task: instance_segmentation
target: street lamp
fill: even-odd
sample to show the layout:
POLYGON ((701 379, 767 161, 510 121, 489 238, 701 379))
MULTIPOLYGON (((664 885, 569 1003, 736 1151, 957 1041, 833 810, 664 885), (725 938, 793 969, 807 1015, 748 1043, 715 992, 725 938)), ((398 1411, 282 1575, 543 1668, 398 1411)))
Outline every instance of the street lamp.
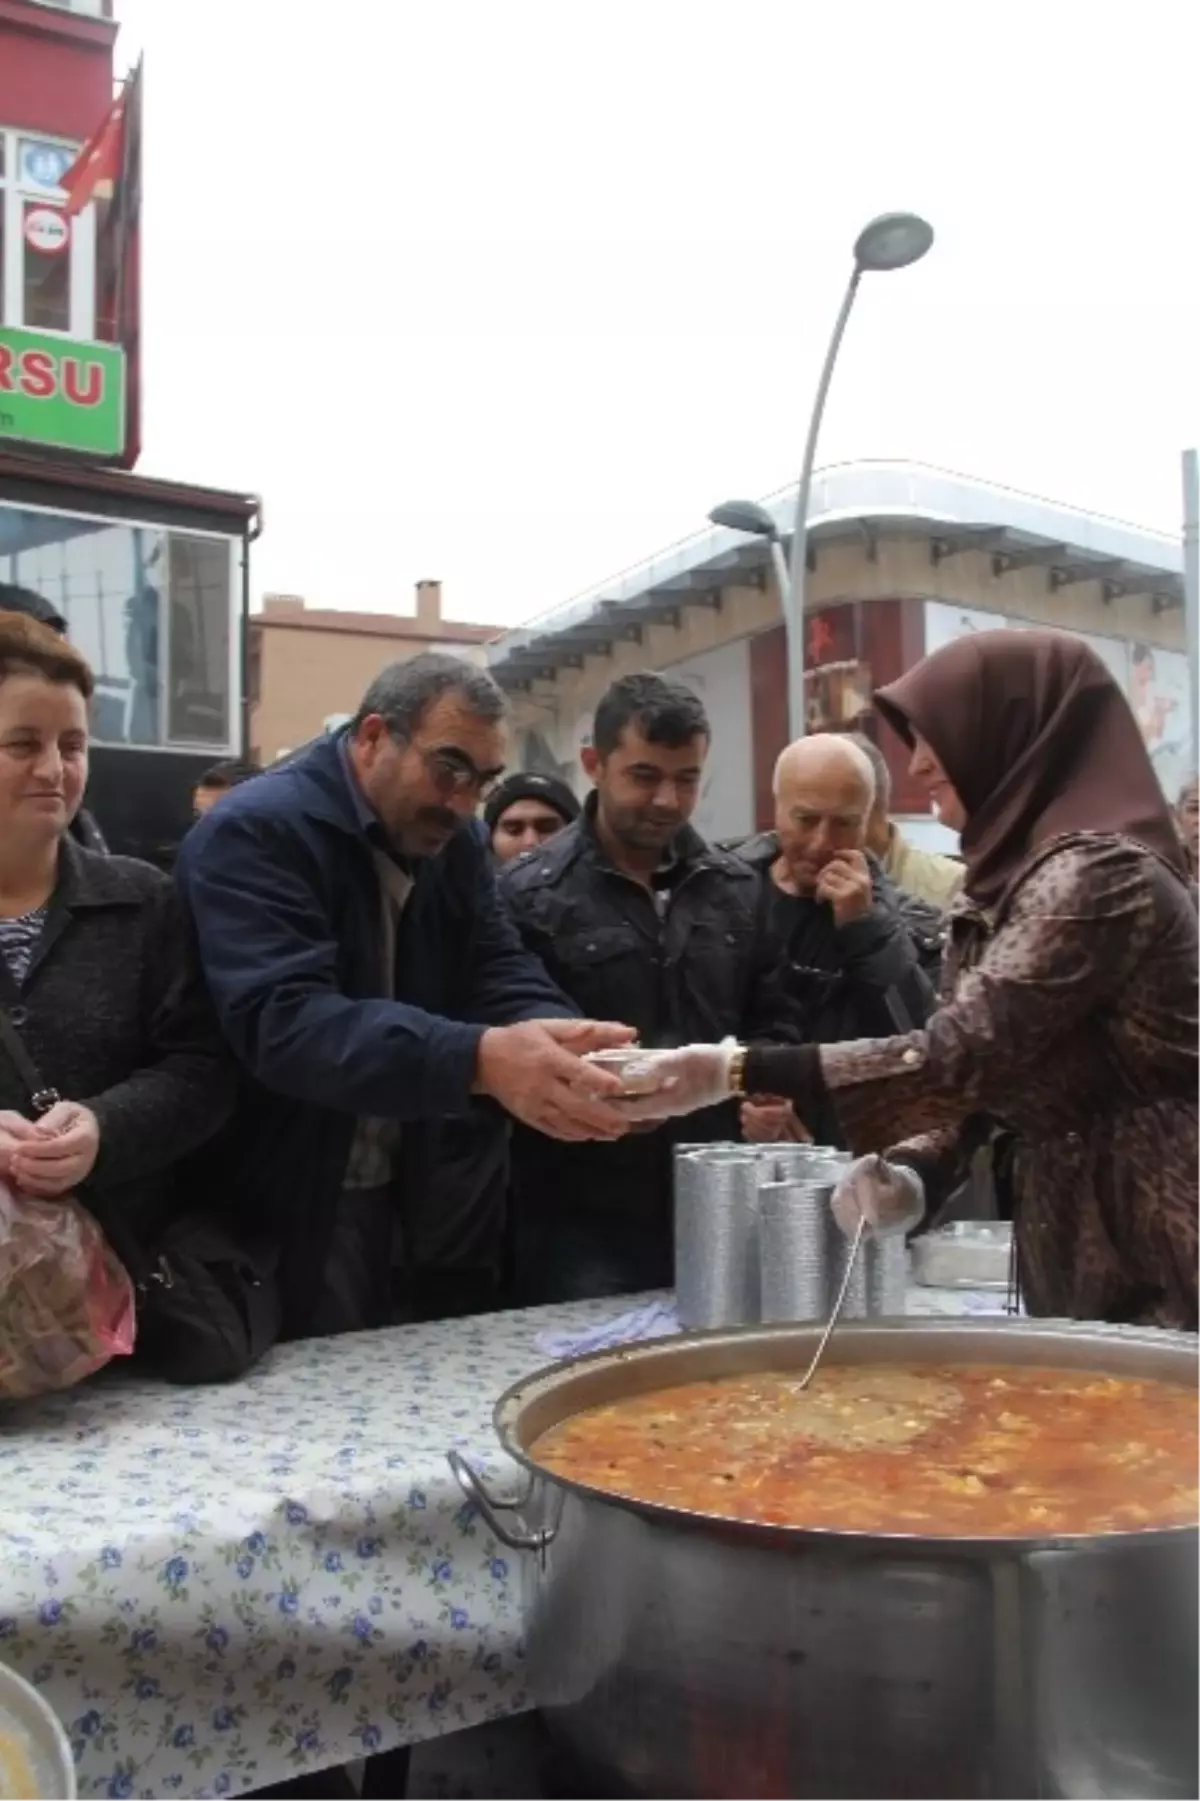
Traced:
POLYGON ((754 502, 730 501, 715 507, 708 516, 711 523, 767 539, 779 588, 787 641, 789 731, 792 739, 804 735, 806 727, 804 685, 804 632, 807 567, 807 521, 817 439, 833 370, 861 278, 865 272, 885 272, 910 266, 926 254, 934 241, 933 228, 916 214, 882 214, 865 225, 855 242, 853 268, 826 354, 809 423, 802 470, 798 486, 789 565, 785 559, 778 527, 766 509, 754 502))
POLYGON ((810 494, 817 440, 834 366, 862 275, 866 272, 884 272, 904 268, 920 260, 929 251, 935 235, 931 226, 916 214, 884 214, 867 223, 855 242, 853 267, 824 361, 811 414, 798 490, 791 546, 789 579, 781 594, 788 642, 788 700, 791 737, 803 736, 806 729, 804 683, 804 633, 807 566, 807 526, 810 494))
POLYGON ((778 528, 774 519, 764 507, 755 502, 738 500, 723 503, 713 509, 708 516, 711 523, 765 539, 768 544, 771 558, 781 596, 786 596, 790 581, 787 563, 778 528))

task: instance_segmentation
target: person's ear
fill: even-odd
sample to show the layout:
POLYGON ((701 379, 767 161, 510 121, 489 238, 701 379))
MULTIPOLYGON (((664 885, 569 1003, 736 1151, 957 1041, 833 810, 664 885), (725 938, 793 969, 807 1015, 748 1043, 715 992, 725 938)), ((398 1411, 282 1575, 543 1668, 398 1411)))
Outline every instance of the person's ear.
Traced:
POLYGON ((589 780, 595 783, 601 767, 602 760, 594 746, 589 745, 581 748, 580 755, 581 765, 589 780))

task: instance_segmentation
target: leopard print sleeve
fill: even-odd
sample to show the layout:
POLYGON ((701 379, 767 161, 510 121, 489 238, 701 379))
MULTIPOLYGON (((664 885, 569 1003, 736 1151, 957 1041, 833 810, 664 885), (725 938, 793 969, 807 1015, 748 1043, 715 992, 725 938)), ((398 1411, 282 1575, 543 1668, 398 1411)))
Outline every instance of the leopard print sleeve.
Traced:
POLYGON ((957 1126, 972 1113, 990 1113, 1020 1131, 1055 1131, 1063 1122, 1064 1095, 1085 1076, 1087 1056, 1097 1054, 1094 1041, 1080 1059, 1080 1041, 1089 1042, 1089 1024, 1114 1007, 1154 934, 1156 915, 1149 853, 1123 839, 1078 837, 1063 841, 1032 869, 1014 892, 981 958, 958 975, 953 994, 922 1031, 887 1040, 860 1041, 822 1048, 821 1073, 855 1151, 885 1150, 901 1141, 957 1126))

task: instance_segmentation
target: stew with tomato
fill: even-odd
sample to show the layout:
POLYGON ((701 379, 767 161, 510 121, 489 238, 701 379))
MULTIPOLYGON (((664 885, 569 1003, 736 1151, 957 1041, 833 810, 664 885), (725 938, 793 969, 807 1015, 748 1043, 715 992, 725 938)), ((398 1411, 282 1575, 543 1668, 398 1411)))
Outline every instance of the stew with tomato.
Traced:
POLYGON ((803 1391, 796 1373, 769 1372, 690 1383, 588 1409, 549 1429, 532 1448, 537 1461, 561 1477, 639 1501, 765 1524, 860 1533, 976 1537, 1099 1534, 1197 1523, 1197 1396, 1194 1390, 1165 1382, 1032 1367, 968 1366, 832 1366, 803 1391))

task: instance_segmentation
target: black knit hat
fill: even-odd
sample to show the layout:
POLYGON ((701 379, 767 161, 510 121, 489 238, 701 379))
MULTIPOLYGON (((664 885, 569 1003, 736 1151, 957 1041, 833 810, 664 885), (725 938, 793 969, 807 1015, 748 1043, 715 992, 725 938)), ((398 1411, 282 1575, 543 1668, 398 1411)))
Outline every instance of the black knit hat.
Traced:
POLYGON ((493 831, 499 818, 509 807, 522 800, 535 800, 543 802, 561 815, 565 825, 574 822, 579 816, 580 806, 576 797, 566 783, 555 777, 534 772, 518 772, 506 778, 490 796, 485 804, 483 817, 489 832, 493 831))
POLYGON ((66 635, 67 622, 57 608, 36 591, 19 585, 0 582, 0 612, 18 613, 32 618, 60 635, 66 635))

